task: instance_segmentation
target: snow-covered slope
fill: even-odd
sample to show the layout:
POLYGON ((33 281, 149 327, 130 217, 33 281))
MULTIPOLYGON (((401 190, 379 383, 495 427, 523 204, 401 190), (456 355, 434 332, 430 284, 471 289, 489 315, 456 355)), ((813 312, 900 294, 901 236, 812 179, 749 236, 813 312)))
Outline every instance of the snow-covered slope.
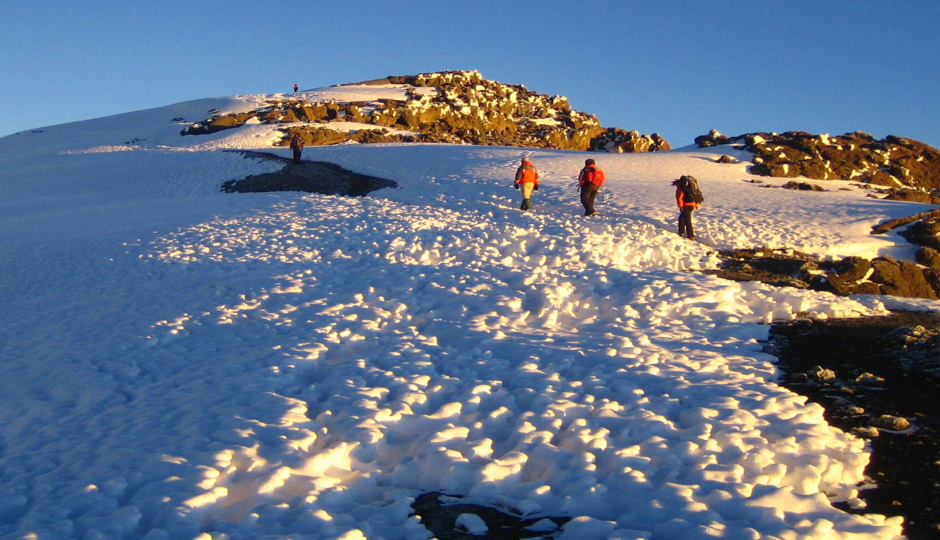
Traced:
POLYGON ((871 224, 923 210, 917 205, 869 199, 860 191, 796 192, 749 183, 745 165, 714 164, 717 149, 605 155, 493 147, 414 145, 349 145, 308 149, 304 157, 395 180, 401 186, 360 200, 295 193, 223 195, 220 183, 277 167, 224 150, 268 148, 280 135, 269 126, 253 125, 201 137, 179 137, 179 118, 252 108, 263 95, 188 103, 17 134, 0 141, 0 538, 355 538, 424 539, 430 534, 409 512, 414 496, 434 490, 523 514, 572 516, 560 538, 893 538, 901 532, 900 518, 849 515, 830 506, 833 499, 854 502, 868 457, 863 441, 828 426, 819 407, 777 385, 773 358, 759 351, 770 321, 805 313, 820 317, 882 312, 887 298, 851 298, 723 280, 689 271, 717 265, 712 247, 786 246, 826 255, 905 253, 893 238, 868 235, 871 224), (699 177, 708 200, 694 219, 702 245, 677 238, 672 180, 683 173, 699 177), (593 156, 608 175, 599 218, 583 219, 573 181, 585 158, 593 156), (522 155, 531 156, 543 179, 533 212, 521 213, 511 178, 522 155))

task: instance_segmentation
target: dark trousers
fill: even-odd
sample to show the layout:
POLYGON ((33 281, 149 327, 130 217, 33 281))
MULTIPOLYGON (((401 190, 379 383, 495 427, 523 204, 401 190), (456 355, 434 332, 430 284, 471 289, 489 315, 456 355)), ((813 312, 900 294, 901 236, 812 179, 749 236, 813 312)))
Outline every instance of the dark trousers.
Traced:
POLYGON ((594 204, 599 188, 593 184, 589 183, 585 183, 581 188, 581 202, 585 210, 585 216, 595 215, 594 204))
POLYGON ((296 163, 301 163, 301 156, 302 150, 295 149, 294 151, 293 149, 293 162, 296 163))
POLYGON ((679 217, 678 228, 678 234, 683 237, 687 237, 690 239, 694 239, 694 232, 692 222, 692 213, 694 209, 692 206, 683 206, 679 217))

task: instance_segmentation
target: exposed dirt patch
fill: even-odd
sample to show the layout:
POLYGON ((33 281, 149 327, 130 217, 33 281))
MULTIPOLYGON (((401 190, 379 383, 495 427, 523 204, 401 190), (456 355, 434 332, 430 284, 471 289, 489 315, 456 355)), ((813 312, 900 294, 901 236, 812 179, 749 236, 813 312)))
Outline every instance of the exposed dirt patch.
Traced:
POLYGON ((502 512, 494 508, 470 504, 460 504, 459 500, 433 491, 418 497, 413 505, 416 515, 420 516, 422 524, 435 535, 438 540, 517 540, 531 538, 542 538, 557 530, 571 519, 569 518, 526 518, 502 512), (470 534, 456 525, 457 518, 462 514, 473 514, 482 519, 488 530, 485 534, 470 534), (539 531, 526 529, 545 519, 555 523, 554 529, 539 531))
POLYGON ((874 454, 865 474, 877 484, 876 488, 862 491, 861 496, 868 507, 857 512, 905 517, 905 534, 912 540, 940 539, 940 399, 940 314, 900 312, 888 317, 871 317, 848 319, 802 320, 774 325, 766 350, 780 358, 779 366, 785 373, 784 386, 826 407, 826 416, 831 425, 869 439, 874 454))
POLYGON ((245 156, 283 162, 285 166, 279 171, 266 174, 249 176, 243 179, 226 182, 222 186, 223 191, 229 193, 237 193, 291 191, 309 192, 330 195, 364 196, 373 191, 384 188, 397 187, 397 183, 393 181, 352 172, 334 164, 326 162, 306 161, 296 165, 289 159, 263 152, 241 151, 245 156))

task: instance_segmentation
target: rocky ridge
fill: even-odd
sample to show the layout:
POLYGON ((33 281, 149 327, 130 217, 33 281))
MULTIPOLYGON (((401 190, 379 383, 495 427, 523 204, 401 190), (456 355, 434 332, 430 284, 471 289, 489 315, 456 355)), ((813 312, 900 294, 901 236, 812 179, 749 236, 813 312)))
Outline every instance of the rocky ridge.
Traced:
POLYGON ((550 96, 533 92, 522 85, 509 85, 486 79, 477 71, 456 71, 423 74, 412 76, 394 76, 355 84, 364 85, 401 84, 406 91, 407 100, 382 99, 370 102, 312 102, 297 98, 271 98, 261 108, 237 114, 217 114, 182 130, 180 135, 201 135, 254 123, 284 124, 285 139, 279 143, 287 146, 289 130, 299 132, 309 146, 336 144, 349 141, 363 143, 392 142, 432 142, 461 144, 514 146, 584 151, 637 152, 670 150, 670 144, 658 134, 646 135, 618 128, 604 128, 594 115, 573 110, 564 96, 550 96), (376 126, 372 129, 347 130, 335 128, 337 122, 355 122, 376 126), (432 88, 433 92, 418 90, 432 88))
POLYGON ((837 261, 825 261, 791 249, 747 249, 719 252, 722 262, 720 270, 708 272, 724 278, 739 281, 759 281, 778 286, 785 286, 829 292, 840 295, 867 294, 881 294, 905 297, 936 299, 940 296, 940 254, 928 247, 923 247, 918 250, 917 258, 920 265, 907 261, 901 261, 889 256, 880 257, 870 260, 859 257, 850 257, 837 261))
POLYGON ((750 133, 730 138, 713 129, 709 134, 696 137, 695 142, 700 148, 727 145, 752 152, 754 157, 750 173, 773 177, 803 177, 820 180, 840 179, 896 188, 910 188, 922 192, 940 189, 940 151, 924 143, 891 135, 879 141, 865 132, 854 132, 838 136, 818 135, 797 131, 782 133, 750 133))

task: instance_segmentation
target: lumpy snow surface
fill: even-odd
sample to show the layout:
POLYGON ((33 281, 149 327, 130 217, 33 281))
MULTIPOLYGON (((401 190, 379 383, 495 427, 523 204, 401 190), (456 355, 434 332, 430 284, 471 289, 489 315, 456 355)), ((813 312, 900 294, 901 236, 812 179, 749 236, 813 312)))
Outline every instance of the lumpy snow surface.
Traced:
MULTIPOLYGON (((561 538, 894 538, 901 535, 901 518, 847 514, 831 506, 833 501, 855 502, 869 456, 864 442, 826 424, 822 408, 776 384, 774 358, 760 351, 771 321, 802 315, 825 317, 883 313, 883 301, 720 280, 695 271, 716 267, 715 247, 787 246, 823 255, 905 253, 893 237, 868 235, 873 223, 921 211, 921 206, 868 199, 861 191, 799 192, 759 187, 743 165, 716 165, 717 150, 634 155, 601 155, 543 150, 422 145, 343 146, 305 149, 304 157, 395 180, 400 187, 357 199, 296 193, 225 195, 217 191, 223 181, 276 170, 277 165, 223 150, 268 148, 278 136, 270 126, 255 125, 203 137, 180 137, 178 116, 194 122, 210 108, 237 110, 257 98, 200 101, 0 138, 0 538, 241 539, 264 537, 425 539, 431 537, 409 506, 423 492, 435 491, 526 516, 571 516, 561 538), (700 178, 707 204, 694 217, 699 244, 674 234, 676 215, 671 180, 684 173, 700 178), (594 157, 608 176, 600 217, 583 219, 573 183, 585 157, 594 157), (543 179, 532 211, 522 214, 511 179, 522 155, 529 155, 543 179)), ((486 525, 465 517, 464 528, 480 533, 486 525)))

